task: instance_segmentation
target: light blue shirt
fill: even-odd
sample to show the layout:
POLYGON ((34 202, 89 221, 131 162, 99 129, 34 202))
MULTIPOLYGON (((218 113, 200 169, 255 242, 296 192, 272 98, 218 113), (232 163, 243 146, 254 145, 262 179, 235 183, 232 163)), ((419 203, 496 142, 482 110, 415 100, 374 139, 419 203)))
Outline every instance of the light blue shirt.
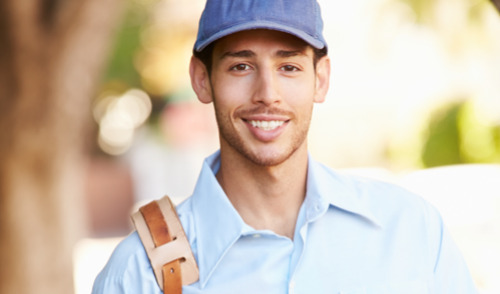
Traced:
MULTIPOLYGON (((215 177, 220 165, 218 152, 205 160, 201 173, 192 196, 179 205, 177 209, 199 267, 200 280, 183 288, 183 294, 206 293, 222 294, 227 293, 313 294, 330 293, 372 294, 383 293, 420 294, 429 293, 444 294, 477 293, 473 282, 461 254, 445 229, 439 213, 421 198, 391 184, 339 174, 309 158, 306 196, 299 213, 293 240, 266 230, 255 230, 244 222, 225 195, 215 177)), ((146 254, 135 231, 122 241, 112 255, 108 263, 96 279, 92 294, 136 293, 162 293, 157 284, 146 254)))

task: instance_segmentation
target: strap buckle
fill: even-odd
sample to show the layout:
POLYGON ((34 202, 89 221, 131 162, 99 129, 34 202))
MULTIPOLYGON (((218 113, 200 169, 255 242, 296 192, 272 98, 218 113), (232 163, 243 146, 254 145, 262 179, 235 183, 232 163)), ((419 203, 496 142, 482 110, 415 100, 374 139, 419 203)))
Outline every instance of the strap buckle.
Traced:
MULTIPOLYGON (((165 196, 144 206, 138 211, 132 214, 132 219, 145 249, 153 269, 158 284, 163 291, 164 279, 164 275, 168 274, 162 270, 165 265, 178 260, 180 264, 180 268, 182 285, 187 285, 196 282, 199 278, 199 271, 188 241, 175 209, 169 197, 165 196)), ((175 275, 179 272, 171 272, 175 275)))

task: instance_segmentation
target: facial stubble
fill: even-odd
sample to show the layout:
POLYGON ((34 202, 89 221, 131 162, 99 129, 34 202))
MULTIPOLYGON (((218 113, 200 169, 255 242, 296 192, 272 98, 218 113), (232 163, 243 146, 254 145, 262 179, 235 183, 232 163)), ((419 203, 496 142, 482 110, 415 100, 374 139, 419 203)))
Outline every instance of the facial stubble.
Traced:
MULTIPOLYGON (((257 151, 252 150, 246 140, 236 128, 233 122, 239 118, 238 111, 232 118, 230 113, 225 113, 219 108, 217 103, 218 99, 212 89, 213 102, 218 126, 222 152, 223 143, 247 160, 258 166, 267 167, 276 166, 281 164, 290 158, 302 145, 306 143, 312 112, 312 104, 310 107, 307 117, 298 117, 290 114, 291 120, 287 123, 292 125, 286 127, 295 127, 288 144, 283 146, 283 150, 279 150, 270 154, 262 154, 257 151)), ((245 112, 276 113, 285 113, 285 111, 274 108, 261 106, 257 106, 251 110, 245 112)), ((260 144, 273 144, 274 140, 270 142, 260 142, 260 144)))

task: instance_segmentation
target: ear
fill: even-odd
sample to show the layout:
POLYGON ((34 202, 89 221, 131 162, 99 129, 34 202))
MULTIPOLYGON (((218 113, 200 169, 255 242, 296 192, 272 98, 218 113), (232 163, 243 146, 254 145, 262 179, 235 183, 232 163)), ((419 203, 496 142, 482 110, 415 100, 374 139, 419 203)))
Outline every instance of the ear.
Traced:
POLYGON ((316 86, 315 93, 314 102, 319 103, 324 102, 329 88, 330 76, 330 59, 328 56, 324 56, 320 59, 319 59, 316 65, 316 86))
POLYGON ((192 87, 198 98, 200 102, 207 104, 212 102, 212 93, 209 75, 205 66, 201 60, 193 56, 192 56, 189 69, 192 87))

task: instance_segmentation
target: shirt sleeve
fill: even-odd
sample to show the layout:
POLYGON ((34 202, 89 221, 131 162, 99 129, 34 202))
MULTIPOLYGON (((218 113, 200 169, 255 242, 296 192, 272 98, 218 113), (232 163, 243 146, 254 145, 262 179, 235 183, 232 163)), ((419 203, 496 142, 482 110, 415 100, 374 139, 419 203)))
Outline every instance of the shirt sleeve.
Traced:
POLYGON ((451 294, 473 294, 478 293, 472 277, 469 271, 466 263, 459 249, 449 232, 444 225, 440 215, 436 212, 436 223, 434 225, 435 236, 436 236, 434 245, 432 245, 435 258, 434 269, 431 284, 432 289, 431 293, 442 294, 448 293, 451 294))
POLYGON ((117 246, 106 265, 97 277, 93 285, 92 294, 130 294, 134 293, 151 294, 162 294, 161 290, 157 284, 154 274, 146 253, 136 231, 126 238, 117 246))

